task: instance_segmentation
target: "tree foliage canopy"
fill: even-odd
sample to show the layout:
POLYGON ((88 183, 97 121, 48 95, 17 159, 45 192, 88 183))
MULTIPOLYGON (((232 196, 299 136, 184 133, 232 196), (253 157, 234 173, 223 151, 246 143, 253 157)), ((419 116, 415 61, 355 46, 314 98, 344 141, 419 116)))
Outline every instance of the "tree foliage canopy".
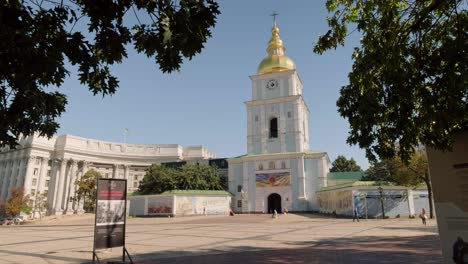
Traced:
POLYGON ((139 186, 138 193, 145 194, 159 194, 169 190, 222 190, 223 182, 216 168, 208 165, 188 164, 184 164, 180 169, 168 168, 163 165, 153 165, 149 167, 147 172, 139 186))
POLYGON ((34 203, 32 209, 32 213, 35 214, 36 212, 40 215, 39 216, 41 220, 43 216, 43 212, 46 212, 48 206, 47 195, 48 197, 48 192, 46 191, 42 192, 37 192, 35 196, 34 203))
POLYGON ((433 218, 434 214, 434 208, 432 200, 432 185, 429 178, 428 167, 428 160, 425 152, 420 149, 418 151, 414 152, 409 161, 403 161, 400 157, 396 156, 390 159, 377 162, 374 162, 361 179, 365 181, 385 181, 392 182, 398 185, 412 187, 416 187, 422 184, 426 185, 428 193, 428 198, 430 214, 430 218, 433 218))
POLYGON ((37 131, 41 136, 52 136, 60 125, 55 121, 65 109, 67 98, 53 87, 60 87, 69 73, 69 66, 74 65, 78 70, 79 81, 94 94, 114 94, 120 81, 111 73, 110 66, 121 62, 127 55, 126 49, 132 44, 137 51, 153 58, 163 72, 171 72, 180 68, 184 58, 190 59, 201 51, 211 34, 210 30, 215 24, 219 9, 218 4, 213 0, 181 0, 177 1, 163 0, 148 1, 144 0, 100 1, 83 0, 63 1, 10 0, 0 2, 0 146, 6 145, 14 146, 19 135, 29 135, 37 131), (131 16, 136 18, 136 22, 132 24, 131 16))
POLYGON ((417 186, 424 183, 429 179, 426 179, 428 166, 427 156, 423 152, 417 151, 412 155, 410 160, 406 163, 396 156, 391 159, 377 162, 374 162, 369 168, 361 180, 384 181, 389 181, 401 186, 417 186))
POLYGON ((83 209, 87 212, 94 212, 96 200, 96 195, 97 187, 96 185, 98 177, 99 178, 103 176, 100 173, 93 169, 89 169, 80 179, 75 180, 75 185, 77 189, 75 195, 76 193, 76 198, 79 203, 83 199, 83 209))
POLYGON ((20 214, 22 211, 28 214, 31 210, 29 199, 29 195, 25 195, 24 189, 23 187, 20 187, 16 188, 12 188, 11 191, 11 198, 5 203, 4 207, 5 213, 11 217, 14 217, 20 214))
POLYGON ((328 19, 329 29, 327 33, 319 37, 313 51, 320 54, 328 50, 343 45, 349 32, 348 27, 355 27, 362 36, 359 47, 355 47, 353 55, 354 64, 349 75, 349 84, 342 87, 337 104, 339 113, 349 121, 351 129, 347 142, 365 148, 368 159, 375 160, 378 155, 381 159, 389 159, 398 153, 404 162, 410 161, 412 154, 420 143, 439 150, 450 150, 453 144, 454 136, 468 125, 468 18, 467 5, 461 0, 345 0, 327 0, 326 6, 331 15, 328 19))
POLYGON ((333 172, 349 172, 362 171, 361 166, 357 165, 356 161, 352 158, 349 160, 345 157, 341 155, 339 155, 333 162, 330 171, 333 172))

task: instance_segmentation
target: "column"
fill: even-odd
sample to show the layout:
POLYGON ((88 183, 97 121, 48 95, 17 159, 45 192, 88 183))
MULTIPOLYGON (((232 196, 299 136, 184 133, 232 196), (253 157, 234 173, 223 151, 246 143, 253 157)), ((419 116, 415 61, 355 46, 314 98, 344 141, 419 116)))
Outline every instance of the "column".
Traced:
POLYGON ((7 199, 8 187, 8 180, 7 182, 8 176, 8 171, 10 170, 11 166, 11 159, 7 159, 5 160, 6 164, 6 167, 4 168, 3 179, 2 188, 0 197, 4 199, 5 200, 7 199))
POLYGON ((124 179, 127 180, 127 192, 131 189, 133 188, 133 183, 129 181, 129 172, 130 166, 128 165, 123 165, 124 169, 124 179))
MULTIPOLYGON (((129 175, 130 165, 124 165, 124 180, 125 178, 128 182, 129 180, 129 175)), ((128 185, 127 183, 127 187, 129 187, 128 185)))
POLYGON ((305 180, 304 161, 305 157, 303 154, 298 160, 298 190, 299 198, 305 199, 306 198, 305 187, 305 180))
MULTIPOLYGON (((19 157, 17 157, 18 153, 14 153, 12 159, 12 163, 11 170, 9 174, 8 180, 7 199, 11 196, 11 190, 17 185, 15 179, 18 178, 18 169, 20 161, 19 157)), ((25 187, 25 194, 26 194, 30 193, 26 190, 26 185, 25 187)))
MULTIPOLYGON (((89 170, 89 162, 87 161, 83 161, 79 177, 81 179, 85 173, 89 170)), ((84 205, 84 199, 82 198, 78 203, 75 208, 78 214, 83 214, 85 212, 83 207, 84 205)))
MULTIPOLYGON (((46 188, 45 183, 47 175, 47 167, 49 159, 45 157, 40 158, 42 159, 40 168, 39 172, 38 183, 36 190, 36 196, 34 200, 34 204, 38 202, 41 203, 43 199, 43 194, 46 188)), ((42 216, 43 211, 42 210, 43 208, 38 209, 41 210, 38 215, 42 216)), ((37 208, 35 204, 34 205, 34 207, 37 208)))
MULTIPOLYGON (((241 198, 242 198, 242 212, 249 212, 250 203, 249 202, 250 195, 249 190, 250 192, 249 179, 248 168, 247 164, 248 164, 245 160, 242 165, 243 165, 243 178, 241 198)), ((254 196, 253 194, 252 192, 252 196, 254 196)))
POLYGON ((35 161, 37 157, 33 156, 31 156, 28 160, 25 165, 26 166, 26 171, 24 177, 24 184, 23 182, 24 190, 25 194, 30 194, 31 190, 32 180, 32 171, 34 164, 35 161))
POLYGON ((28 158, 23 157, 19 159, 20 165, 18 176, 18 180, 17 185, 21 185, 22 182, 20 181, 26 177, 25 167, 27 166, 28 162, 28 158))
POLYGON ((64 159, 61 161, 60 172, 58 177, 57 190, 55 200, 55 204, 54 208, 55 214, 63 212, 63 208, 62 207, 65 184, 65 174, 68 160, 64 159))
POLYGON ((113 164, 113 173, 112 178, 116 179, 117 177, 118 179, 118 167, 120 167, 116 164, 113 164))
POLYGON ((34 159, 34 156, 30 156, 29 158, 29 154, 27 154, 22 158, 21 159, 20 170, 18 178, 18 184, 16 184, 24 187, 26 175, 27 166, 30 164, 28 163, 29 159, 34 159))
POLYGON ((40 167, 38 183, 37 191, 41 193, 42 193, 46 190, 45 183, 47 175, 47 167, 49 159, 45 157, 42 157, 41 167, 40 167))
POLYGON ((60 162, 56 159, 53 159, 51 163, 51 175, 49 184, 48 197, 48 206, 49 214, 52 214, 54 210, 55 206, 58 187, 58 183, 59 169, 58 162, 60 162))
POLYGON ((69 207, 71 212, 76 213, 76 189, 75 181, 79 179, 81 172, 82 171, 78 171, 79 167, 78 168, 78 163, 76 163, 72 170, 72 174, 70 178, 71 179, 70 186, 70 192, 69 197, 72 198, 72 201, 69 200, 69 207))
POLYGON ((65 213, 69 214, 73 212, 72 208, 73 204, 74 186, 74 182, 76 178, 77 162, 76 160, 71 160, 70 165, 69 174, 68 172, 68 177, 65 178, 65 196, 64 205, 65 213))

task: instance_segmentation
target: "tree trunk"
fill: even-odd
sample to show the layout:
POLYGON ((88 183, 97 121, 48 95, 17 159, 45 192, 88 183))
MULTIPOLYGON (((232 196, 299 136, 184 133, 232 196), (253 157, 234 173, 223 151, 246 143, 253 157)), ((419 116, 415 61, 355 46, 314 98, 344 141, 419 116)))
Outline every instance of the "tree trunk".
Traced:
POLYGON ((426 170, 424 181, 427 187, 428 192, 429 206, 430 215, 430 219, 433 219, 434 215, 434 208, 432 196, 432 185, 429 176, 428 172, 426 170))

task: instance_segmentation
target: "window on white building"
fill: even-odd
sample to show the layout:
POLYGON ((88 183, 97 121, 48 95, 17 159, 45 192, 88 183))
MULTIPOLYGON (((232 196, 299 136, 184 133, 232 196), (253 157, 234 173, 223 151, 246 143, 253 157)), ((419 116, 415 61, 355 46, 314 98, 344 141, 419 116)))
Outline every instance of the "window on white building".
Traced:
POLYGON ((135 181, 133 184, 133 187, 136 188, 138 187, 138 182, 135 181))
POLYGON ((273 161, 269 162, 269 169, 275 169, 275 163, 276 162, 273 161))
POLYGON ((36 190, 35 189, 31 189, 31 196, 35 196, 36 190))
POLYGON ((263 170, 263 165, 261 162, 258 167, 258 170, 263 170))
POLYGON ((242 207, 242 200, 238 200, 237 203, 237 207, 240 208, 242 207))
POLYGON ((52 175, 51 174, 51 170, 48 170, 47 175, 48 176, 52 175))
POLYGON ((238 185, 237 188, 237 192, 242 192, 242 185, 238 185))
POLYGON ((40 159, 38 158, 35 159, 35 164, 38 165, 40 164, 40 159))
POLYGON ((287 112, 287 117, 290 118, 291 118, 292 115, 291 112, 287 112))
POLYGON ((35 186, 36 186, 37 182, 37 180, 38 179, 34 178, 32 180, 32 185, 35 186))
POLYGON ((257 114, 255 117, 255 122, 258 122, 259 119, 257 114))
POLYGON ((33 175, 38 175, 38 168, 35 168, 33 172, 33 175))
POLYGON ((286 168, 286 163, 287 162, 283 161, 281 163, 281 168, 284 169, 286 168))
POLYGON ((46 180, 45 183, 45 187, 48 187, 49 185, 50 180, 46 180))

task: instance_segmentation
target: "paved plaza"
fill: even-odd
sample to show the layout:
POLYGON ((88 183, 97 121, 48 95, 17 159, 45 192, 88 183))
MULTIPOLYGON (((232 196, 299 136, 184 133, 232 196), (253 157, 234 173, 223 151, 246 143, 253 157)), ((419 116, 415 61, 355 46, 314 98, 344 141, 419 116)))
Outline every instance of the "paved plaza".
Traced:
MULTIPOLYGON (((267 215, 207 216, 172 218, 128 218, 126 244, 136 263, 242 263, 290 263, 294 264, 311 263, 441 263, 441 253, 435 220, 428 221, 428 226, 423 226, 418 219, 363 220, 354 223, 349 219, 338 219, 325 217, 318 215, 301 215, 287 214, 274 219, 267 215)), ((64 217, 23 226, 0 226, 0 263, 89 263, 92 252, 94 215, 64 217)), ((101 258, 109 259, 120 253, 122 249, 115 249, 100 253, 101 258)))

